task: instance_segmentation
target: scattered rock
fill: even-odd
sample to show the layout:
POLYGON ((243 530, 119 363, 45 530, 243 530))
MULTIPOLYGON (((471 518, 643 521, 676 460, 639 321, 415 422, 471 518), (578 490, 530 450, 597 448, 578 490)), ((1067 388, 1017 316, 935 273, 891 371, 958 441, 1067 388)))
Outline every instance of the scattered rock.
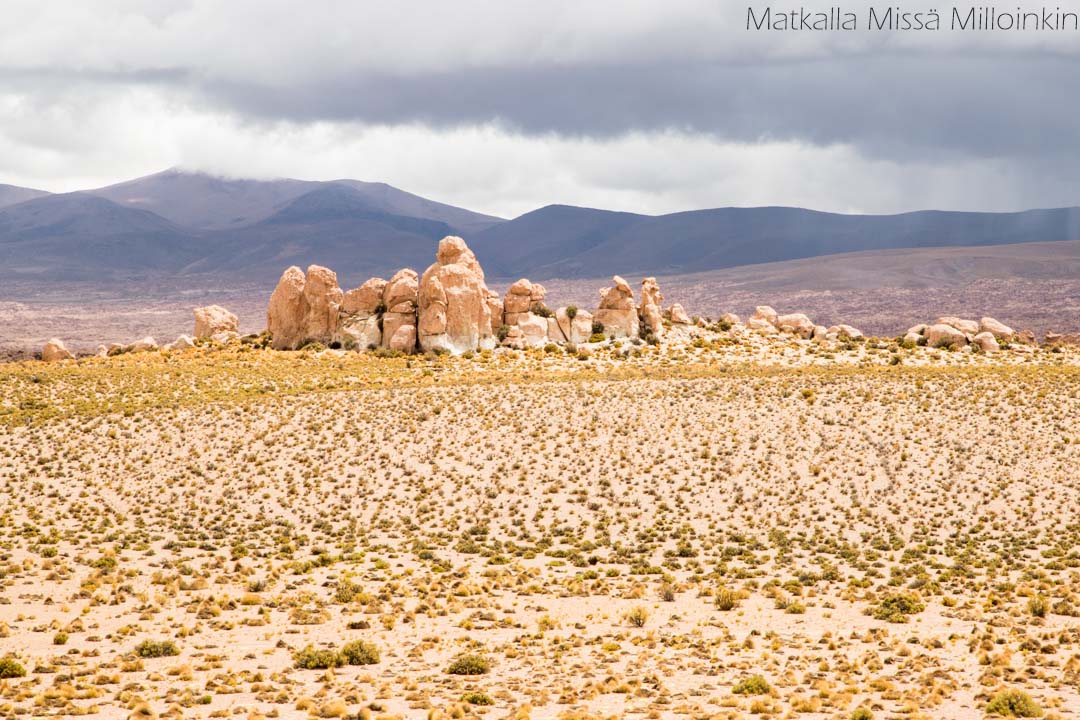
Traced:
POLYGON ((210 305, 193 309, 195 324, 193 336, 197 339, 209 338, 220 333, 230 332, 234 334, 238 332, 238 319, 236 315, 225 308, 217 305, 210 305))
POLYGON ((777 328, 778 314, 771 306, 757 306, 753 315, 751 316, 750 321, 758 320, 763 321, 775 329, 777 328))
POLYGON ((617 275, 612 278, 613 287, 604 288, 599 291, 601 300, 595 316, 596 320, 603 325, 605 334, 617 338, 634 338, 639 336, 639 317, 634 301, 633 293, 628 283, 617 275))
POLYGON ((992 317, 984 317, 980 319, 979 327, 981 333, 990 333, 998 340, 1007 340, 1013 337, 1014 333, 1013 329, 1005 325, 992 317))
POLYGON ((65 360, 74 359, 74 354, 69 351, 61 340, 54 338, 46 342, 42 351, 42 360, 46 362, 55 362, 65 360))
POLYGON ((338 328, 343 295, 334 272, 321 266, 311 265, 305 275, 297 266, 289 267, 282 276, 271 297, 267 313, 267 325, 273 339, 272 346, 277 349, 295 349, 309 342, 329 342, 338 328))
POLYGON ((691 319, 686 312, 682 305, 678 303, 675 303, 670 306, 670 312, 671 322, 674 324, 678 324, 691 325, 691 319))
POLYGON ((416 347, 417 341, 416 326, 409 324, 403 324, 396 328, 390 338, 388 344, 388 349, 404 352, 412 352, 416 347))
POLYGON ((154 351, 160 349, 155 339, 151 336, 147 336, 130 344, 124 348, 126 352, 133 352, 131 353, 154 351))
POLYGON ((840 339, 854 340, 865 338, 864 334, 858 329, 850 325, 844 324, 840 324, 829 327, 826 333, 834 334, 840 339))
POLYGON ((967 337, 964 332, 952 325, 941 323, 937 323, 927 328, 926 332, 927 346, 934 348, 949 347, 956 349, 967 345, 967 337))
POLYGON ((663 297, 655 277, 647 277, 642 282, 640 314, 641 321, 647 333, 657 338, 662 338, 664 330, 662 316, 662 307, 663 297))
POLYGON ((948 325, 958 330, 967 335, 974 335, 981 331, 979 323, 973 320, 967 320, 952 316, 943 316, 938 318, 934 321, 933 325, 948 325))
POLYGON ((993 332, 986 331, 976 334, 971 342, 985 352, 996 352, 1001 349, 993 332))
POLYGON ((812 337, 814 330, 814 324, 805 314, 799 313, 792 313, 778 316, 774 325, 782 332, 795 335, 801 338, 808 339, 812 337))
POLYGON ((191 336, 182 334, 174 341, 163 346, 163 349, 169 351, 177 351, 195 347, 195 339, 191 336))
POLYGON ((720 322, 724 322, 730 325, 735 325, 740 323, 741 319, 739 315, 732 313, 724 313, 720 318, 720 322))

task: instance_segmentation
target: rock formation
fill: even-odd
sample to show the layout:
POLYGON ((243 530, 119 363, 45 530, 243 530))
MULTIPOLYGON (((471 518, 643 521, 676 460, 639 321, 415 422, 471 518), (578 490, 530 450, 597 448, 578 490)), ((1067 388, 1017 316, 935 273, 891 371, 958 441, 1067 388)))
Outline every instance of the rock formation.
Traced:
POLYGON ((295 349, 309 342, 329 342, 338 328, 343 295, 334 272, 321 266, 311 265, 305 275, 297 266, 289 267, 282 276, 271 297, 267 315, 268 329, 273 337, 272 346, 276 349, 295 349))
POLYGON ((461 238, 450 235, 439 242, 436 262, 425 271, 419 283, 418 338, 422 350, 442 350, 457 354, 472 350, 494 347, 489 299, 492 295, 485 283, 483 271, 472 252, 461 238))
POLYGON ((654 277, 647 277, 642 282, 640 314, 641 322, 647 333, 661 339, 664 331, 662 316, 662 308, 663 296, 660 291, 657 281, 654 277))
POLYGON ((964 332, 950 324, 942 323, 935 323, 926 328, 925 334, 927 346, 935 348, 948 348, 957 349, 967 344, 968 339, 964 332))
POLYGON ((344 294, 339 314, 338 327, 333 339, 346 348, 366 349, 379 347, 382 339, 382 324, 385 308, 384 295, 388 282, 381 278, 371 278, 357 288, 350 290, 344 294))
POLYGON ((678 303, 675 303, 670 306, 670 317, 673 324, 691 325, 691 319, 686 312, 682 305, 678 303))
POLYGON ((417 274, 413 269, 405 268, 394 274, 384 289, 383 301, 386 311, 382 317, 382 347, 410 353, 416 346, 416 334, 419 284, 417 274), (411 345, 406 342, 409 337, 413 338, 411 345))
POLYGON ((613 279, 613 287, 600 289, 600 303, 594 318, 603 325, 605 334, 610 337, 621 338, 635 338, 639 336, 639 317, 634 302, 633 292, 628 283, 617 274, 613 279))
POLYGON ((211 305, 193 309, 195 324, 193 336, 196 339, 207 339, 217 336, 223 336, 230 333, 234 336, 238 331, 238 320, 237 316, 225 308, 217 305, 211 305))
POLYGON ((61 340, 54 338, 48 341, 44 346, 42 352, 42 360, 46 362, 55 362, 65 360, 74 359, 74 354, 69 351, 61 340))

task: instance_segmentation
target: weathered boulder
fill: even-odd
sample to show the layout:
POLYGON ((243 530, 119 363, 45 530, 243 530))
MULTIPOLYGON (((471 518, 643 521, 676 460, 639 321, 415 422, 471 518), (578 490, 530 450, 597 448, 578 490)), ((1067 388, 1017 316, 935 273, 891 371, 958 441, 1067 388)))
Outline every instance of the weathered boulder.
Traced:
POLYGON ((861 331, 850 325, 844 324, 840 324, 829 327, 826 333, 834 334, 840 339, 848 339, 852 340, 861 339, 865 336, 861 331))
POLYGON ((764 321, 775 328, 777 327, 778 315, 777 311, 770 306, 757 306, 749 321, 758 320, 764 321))
POLYGON ((633 293, 628 283, 617 274, 613 279, 613 287, 604 288, 599 291, 601 300, 595 315, 596 320, 604 325, 605 334, 617 338, 638 337, 640 328, 638 314, 634 301, 633 293))
POLYGON ((734 313, 725 313, 720 317, 720 321, 726 323, 730 325, 734 325, 739 324, 741 320, 740 316, 734 313))
POLYGON ((986 332, 981 332, 975 335, 972 341, 973 345, 978 347, 984 352, 995 352, 1001 349, 994 334, 988 331, 986 332))
POLYGON ((413 351, 417 345, 416 326, 409 324, 403 324, 396 328, 390 338, 388 344, 389 349, 408 353, 413 351))
POLYGON ((776 326, 764 317, 759 316, 756 312, 747 322, 747 327, 752 330, 760 334, 769 335, 780 333, 776 326))
POLYGON ((418 305, 418 274, 410 268, 403 268, 393 275, 384 290, 383 301, 388 312, 399 313, 415 313, 418 305))
POLYGON ((991 317, 982 317, 979 323, 980 333, 990 332, 997 340, 1006 340, 1010 338, 1015 334, 1012 328, 991 317))
POLYGON ((662 319, 662 307, 663 297, 655 277, 647 277, 642 282, 640 313, 642 325, 648 333, 658 338, 662 337, 664 330, 662 319))
POLYGON ((53 338, 46 342, 42 351, 42 360, 46 362, 55 362, 65 360, 74 359, 74 354, 69 351, 60 339, 53 338))
POLYGON ((267 313, 267 326, 273 338, 272 346, 277 349, 294 349, 312 341, 329 342, 338 328, 343 295, 334 272, 321 266, 311 265, 305 275, 297 266, 289 267, 282 276, 271 297, 267 313))
POLYGON ((948 325, 958 330, 967 335, 974 335, 981 331, 979 323, 973 320, 962 319, 954 316, 943 316, 938 318, 934 321, 933 325, 948 325))
POLYGON ((670 312, 671 322, 674 324, 678 324, 691 325, 691 319, 686 312, 682 305, 678 303, 675 303, 670 306, 670 312))
POLYGON ((291 266, 285 270, 271 296, 267 312, 267 327, 273 338, 272 346, 277 349, 293 348, 302 339, 305 332, 306 314, 306 303, 304 296, 305 275, 298 266, 291 266))
POLYGON ((195 347, 195 339, 191 336, 182 334, 174 341, 163 346, 163 349, 169 351, 178 351, 188 349, 195 347))
POLYGON ((193 336, 197 339, 209 338, 217 334, 227 332, 238 333, 238 319, 236 315, 225 308, 217 305, 210 305, 193 309, 195 324, 193 336))
POLYGON ((419 323, 417 327, 420 346, 425 350, 444 350, 457 354, 470 350, 494 347, 494 335, 492 331, 491 308, 488 302, 490 292, 486 286, 483 272, 473 253, 460 237, 449 236, 440 241, 436 262, 425 271, 419 283, 419 323))
POLYGON ((963 331, 949 324, 941 323, 937 323, 927 328, 926 335, 928 346, 933 348, 950 347, 956 349, 967 345, 967 337, 963 331))
POLYGON ((559 333, 557 337, 558 341, 576 344, 588 342, 591 333, 593 318, 591 314, 583 310, 577 309, 572 319, 566 307, 561 307, 556 312, 554 318, 559 333))
POLYGON ((417 318, 415 312, 404 312, 400 313, 388 312, 382 315, 381 346, 385 348, 391 348, 391 341, 399 329, 406 326, 411 326, 413 329, 413 334, 415 337, 417 318))
POLYGON ((1044 343, 1049 346, 1059 346, 1063 345, 1074 346, 1080 346, 1080 333, 1058 333, 1048 330, 1045 334, 1044 343))
POLYGON ((548 324, 547 319, 530 312, 522 314, 512 329, 517 329, 521 339, 521 346, 526 347, 541 347, 549 342, 548 331, 548 324))
POLYGON ((147 336, 128 345, 124 348, 128 352, 145 352, 158 350, 159 346, 154 338, 150 336, 147 336))
POLYGON ((381 278, 371 278, 363 283, 360 287, 350 290, 344 294, 341 307, 342 312, 353 315, 357 315, 365 318, 375 314, 381 309, 385 311, 384 294, 389 282, 381 278))
POLYGON ((503 308, 505 313, 510 314, 523 313, 528 312, 533 302, 533 284, 526 279, 520 279, 508 289, 503 302, 503 308))
POLYGON ((826 340, 830 330, 825 326, 819 325, 815 325, 814 330, 811 338, 820 344, 826 340))
POLYGON ((546 289, 542 284, 536 283, 532 283, 531 303, 531 307, 544 304, 546 296, 546 289))
POLYGON ((503 303, 496 292, 486 288, 485 299, 488 306, 490 321, 490 329, 492 337, 498 334, 499 329, 504 323, 504 312, 503 303))
POLYGON ((779 315, 775 323, 776 327, 781 331, 786 333, 795 335, 801 338, 808 339, 813 335, 814 324, 804 313, 790 313, 792 314, 779 315))
POLYGON ((375 314, 363 316, 357 315, 343 315, 340 321, 338 329, 335 333, 334 340, 339 342, 348 349, 367 349, 380 347, 382 340, 382 331, 380 327, 381 316, 375 314))
POLYGON ((904 344, 916 345, 916 346, 922 343, 926 339, 921 333, 909 332, 904 335, 903 340, 904 344))
POLYGON ((924 335, 929 326, 925 323, 916 325, 908 329, 905 334, 915 334, 920 336, 924 335))

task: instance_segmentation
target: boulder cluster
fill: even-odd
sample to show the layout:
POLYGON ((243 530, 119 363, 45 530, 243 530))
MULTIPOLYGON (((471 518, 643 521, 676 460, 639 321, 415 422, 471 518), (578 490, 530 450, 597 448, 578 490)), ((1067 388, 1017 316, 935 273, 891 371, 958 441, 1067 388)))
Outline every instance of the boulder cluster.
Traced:
MULTIPOLYGON (((664 334, 663 297, 655 278, 646 278, 642 284, 640 306, 635 300, 633 291, 625 280, 615 275, 612 287, 600 290, 600 303, 595 315, 570 305, 552 311, 545 305, 546 291, 542 285, 523 278, 512 284, 502 299, 486 285, 484 271, 463 239, 450 235, 439 242, 436 260, 419 278, 412 269, 401 269, 389 281, 372 277, 356 289, 343 292, 333 271, 313 264, 305 274, 298 266, 286 269, 273 293, 268 307, 267 326, 275 349, 296 349, 312 343, 333 344, 348 348, 385 348, 402 352, 429 351, 456 354, 502 346, 520 349, 552 344, 581 344, 600 339, 652 336, 658 339, 664 334)), ((690 320, 681 306, 673 305, 669 317, 673 326, 690 324, 690 320)))
POLYGON ((1019 343, 1025 345, 1035 345, 1035 337, 1029 333, 1020 334, 992 317, 983 317, 979 321, 964 319, 952 316, 942 316, 930 323, 917 325, 908 329, 903 338, 905 344, 960 350, 966 348, 977 349, 983 352, 996 352, 1005 344, 1019 343))
MULTIPOLYGON (((450 235, 439 242, 435 262, 420 275, 409 267, 399 270, 388 280, 373 277, 354 289, 343 291, 333 270, 313 264, 305 272, 295 265, 285 270, 271 296, 267 312, 267 329, 273 349, 294 350, 314 343, 349 349, 381 349, 406 353, 419 351, 456 354, 501 347, 520 349, 543 347, 552 343, 571 346, 627 338, 635 340, 689 342, 706 322, 690 318, 682 306, 674 303, 664 312, 664 297, 655 278, 644 278, 638 300, 626 279, 614 275, 611 286, 600 289, 598 306, 593 313, 571 305, 549 310, 545 286, 522 278, 513 283, 502 298, 486 286, 484 271, 463 239, 450 235)), ((945 316, 909 329, 902 339, 905 345, 995 352, 1005 346, 1022 348, 1037 344, 1031 332, 1018 332, 989 316, 977 321, 945 316)), ((762 335, 788 335, 822 344, 864 339, 863 333, 849 325, 819 326, 803 313, 780 314, 770 306, 758 306, 744 327, 762 335)), ((219 305, 194 308, 194 332, 159 348, 176 351, 204 342, 227 343, 238 338, 238 316, 219 305)), ((130 343, 98 347, 98 357, 159 349, 153 336, 130 343)), ((44 345, 41 359, 51 362, 75 358, 60 339, 53 338, 44 345)), ((1080 334, 1064 335, 1047 332, 1046 345, 1080 344, 1080 334)), ((721 329, 740 324, 739 316, 728 313, 720 317, 721 329)))
MULTIPOLYGON (((849 325, 843 324, 828 327, 814 324, 804 313, 779 314, 771 306, 757 306, 754 313, 747 322, 747 328, 766 335, 784 333, 804 339, 820 342, 833 342, 845 340, 856 340, 865 337, 861 331, 849 325)), ((732 315, 726 315, 721 319, 732 324, 739 322, 739 317, 732 315)))

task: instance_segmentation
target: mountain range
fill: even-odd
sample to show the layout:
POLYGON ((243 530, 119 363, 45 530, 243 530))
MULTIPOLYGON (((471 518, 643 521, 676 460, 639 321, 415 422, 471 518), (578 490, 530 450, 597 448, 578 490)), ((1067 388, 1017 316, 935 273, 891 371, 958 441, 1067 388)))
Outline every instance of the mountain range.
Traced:
POLYGON ((508 221, 427 199, 381 183, 342 180, 324 181, 232 179, 174 169, 102 188, 60 194, 0 184, 0 280, 112 281, 163 276, 213 279, 223 274, 240 281, 271 282, 289 265, 323 264, 336 270, 346 285, 407 266, 422 270, 431 262, 438 239, 451 233, 465 237, 492 278, 592 278, 615 273, 669 275, 857 252, 918 248, 965 247, 1080 240, 1080 207, 1006 213, 922 211, 895 215, 845 215, 782 207, 708 209, 655 216, 552 204, 508 221))

